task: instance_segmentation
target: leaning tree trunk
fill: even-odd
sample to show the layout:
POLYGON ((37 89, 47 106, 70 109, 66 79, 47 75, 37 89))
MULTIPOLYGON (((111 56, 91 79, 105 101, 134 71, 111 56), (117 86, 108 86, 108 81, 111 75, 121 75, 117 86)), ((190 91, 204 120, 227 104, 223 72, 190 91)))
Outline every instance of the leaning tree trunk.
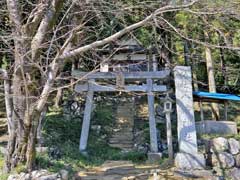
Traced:
MULTIPOLYGON (((19 82, 23 82, 22 78, 17 74, 15 74, 12 83, 13 94, 11 98, 10 97, 5 99, 6 105, 10 112, 12 113, 11 116, 8 116, 9 130, 9 138, 8 142, 6 159, 5 164, 5 170, 8 171, 15 167, 21 162, 27 162, 26 165, 27 169, 31 170, 33 168, 35 156, 35 146, 37 130, 40 113, 35 110, 31 110, 31 99, 26 95, 26 91, 23 91, 23 87, 24 85, 19 82)), ((7 92, 5 90, 5 95, 7 92)))
POLYGON ((60 87, 57 91, 54 102, 54 107, 59 108, 60 105, 62 100, 63 89, 61 88, 60 87))
POLYGON ((39 8, 35 8, 35 17, 30 18, 26 24, 23 24, 22 14, 21 12, 19 2, 15 0, 6 0, 11 23, 14 43, 14 67, 12 71, 13 73, 10 80, 12 92, 8 90, 11 95, 8 99, 10 105, 8 106, 11 115, 8 118, 9 138, 5 164, 6 171, 10 171, 13 167, 17 166, 20 162, 26 163, 26 167, 29 171, 33 169, 35 157, 35 148, 37 131, 40 115, 45 105, 55 78, 56 76, 58 65, 57 67, 56 62, 52 62, 51 66, 48 64, 50 72, 46 76, 42 75, 41 71, 33 65, 34 63, 38 64, 41 60, 39 51, 48 31, 50 26, 53 24, 58 12, 60 11, 63 4, 63 0, 42 1, 37 4, 39 8), (40 79, 38 78, 44 76, 44 78, 40 79), (29 54, 31 54, 31 58, 29 58, 29 54))
MULTIPOLYGON (((205 47, 206 63, 208 79, 209 91, 209 92, 216 93, 216 87, 214 75, 214 69, 212 57, 211 50, 209 47, 205 47)), ((211 103, 212 114, 212 118, 215 120, 218 120, 219 118, 219 108, 217 104, 215 103, 211 103)), ((209 39, 208 33, 205 30, 204 34, 206 39, 209 39)))
POLYGON ((28 133, 28 145, 26 153, 26 157, 27 163, 26 162, 27 169, 32 170, 34 165, 35 165, 35 160, 36 152, 35 148, 37 140, 37 132, 40 116, 40 112, 36 111, 35 111, 31 114, 30 118, 31 122, 32 122, 28 133))

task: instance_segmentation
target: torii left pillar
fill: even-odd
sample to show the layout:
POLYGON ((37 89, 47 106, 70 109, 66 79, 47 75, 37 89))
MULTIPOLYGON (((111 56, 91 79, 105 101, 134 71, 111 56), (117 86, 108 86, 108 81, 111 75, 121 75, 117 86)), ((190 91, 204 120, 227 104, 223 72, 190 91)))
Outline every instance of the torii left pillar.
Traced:
POLYGON ((162 157, 162 153, 158 152, 158 147, 157 132, 155 116, 154 99, 154 95, 152 91, 153 84, 153 80, 151 79, 147 79, 148 93, 147 91, 148 100, 148 104, 149 122, 150 140, 150 145, 151 151, 152 152, 148 153, 148 158, 149 162, 158 162, 162 157))
MULTIPOLYGON (((91 114, 92 110, 93 102, 94 91, 90 88, 89 89, 89 91, 87 93, 86 101, 85 106, 84 115, 83 119, 81 135, 80 139, 80 143, 79 148, 80 152, 84 152, 86 150, 87 146, 88 139, 90 126, 91 114)), ((91 87, 91 83, 95 82, 93 81, 95 80, 90 80, 89 83, 89 87, 90 87, 91 87)))

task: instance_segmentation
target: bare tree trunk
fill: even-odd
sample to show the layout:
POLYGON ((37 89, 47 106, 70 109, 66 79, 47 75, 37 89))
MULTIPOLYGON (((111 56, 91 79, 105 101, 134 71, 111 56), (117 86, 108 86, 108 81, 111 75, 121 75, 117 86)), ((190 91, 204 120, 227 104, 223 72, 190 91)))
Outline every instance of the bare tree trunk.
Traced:
MULTIPOLYGON (((4 87, 5 103, 7 119, 8 126, 9 140, 7 148, 7 154, 5 157, 5 162, 9 162, 9 161, 11 157, 10 155, 13 153, 15 147, 16 133, 14 130, 15 128, 15 124, 12 118, 12 113, 13 108, 12 99, 10 96, 11 92, 11 83, 9 79, 9 77, 6 70, 0 69, 0 73, 4 80, 4 87)), ((7 167, 10 165, 6 163, 4 168, 4 172, 5 170, 7 172, 9 168, 7 167)))
POLYGON ((224 53, 222 48, 220 48, 220 54, 221 68, 222 74, 224 81, 224 86, 225 88, 229 85, 228 84, 227 69, 225 64, 224 53))
POLYGON ((196 70, 196 63, 194 59, 192 62, 192 71, 193 81, 193 85, 194 91, 199 91, 198 82, 198 80, 196 70))
POLYGON ((184 55, 185 65, 188 66, 190 65, 190 61, 189 54, 190 56, 189 50, 189 46, 188 41, 184 40, 184 55))
MULTIPOLYGON (((209 92, 215 93, 216 91, 216 87, 214 75, 214 69, 212 57, 211 53, 211 49, 209 47, 205 47, 206 63, 208 78, 209 92)), ((212 118, 215 120, 219 120, 219 108, 217 104, 215 103, 211 103, 212 114, 212 118)), ((208 33, 205 30, 204 34, 206 39, 209 39, 208 33)))
POLYGON ((221 69, 224 80, 224 85, 225 87, 228 86, 228 82, 227 71, 225 64, 224 55, 223 49, 221 48, 220 47, 220 51, 221 65, 221 69))
POLYGON ((31 125, 30 132, 29 132, 27 148, 26 156, 27 162, 26 161, 26 166, 28 170, 32 170, 35 164, 36 151, 35 147, 37 142, 37 132, 40 116, 40 112, 36 111, 35 110, 31 116, 30 116, 32 124, 31 125))
POLYGON ((39 146, 40 144, 40 147, 43 142, 42 135, 42 131, 44 120, 46 116, 47 112, 47 108, 48 109, 46 105, 41 113, 39 120, 37 131, 37 140, 39 146))
MULTIPOLYGON (((197 74, 197 69, 196 58, 192 57, 192 61, 191 65, 192 69, 193 85, 194 92, 195 91, 199 91, 198 81, 197 74)), ((200 112, 201 108, 200 102, 198 102, 193 105, 195 105, 195 109, 199 112, 200 112)), ((192 48, 193 49, 194 49, 193 44, 191 44, 192 48)), ((196 52, 193 52, 194 55, 196 52)))
POLYGON ((63 90, 64 89, 60 88, 57 90, 57 93, 55 99, 54 107, 59 108, 59 106, 62 100, 62 96, 63 90))

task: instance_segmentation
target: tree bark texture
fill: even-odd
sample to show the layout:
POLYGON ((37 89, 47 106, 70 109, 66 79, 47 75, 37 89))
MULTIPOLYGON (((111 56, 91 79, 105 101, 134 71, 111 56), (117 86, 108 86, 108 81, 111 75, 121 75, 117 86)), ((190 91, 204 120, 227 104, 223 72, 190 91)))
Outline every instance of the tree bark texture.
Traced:
MULTIPOLYGON (((212 58, 211 49, 209 47, 205 47, 206 64, 207 70, 208 80, 209 92, 216 93, 216 87, 214 73, 214 67, 212 58)), ((215 103, 211 103, 212 114, 212 118, 215 120, 219 120, 219 108, 217 104, 215 103)), ((206 39, 209 39, 208 33, 205 30, 204 34, 206 39)))

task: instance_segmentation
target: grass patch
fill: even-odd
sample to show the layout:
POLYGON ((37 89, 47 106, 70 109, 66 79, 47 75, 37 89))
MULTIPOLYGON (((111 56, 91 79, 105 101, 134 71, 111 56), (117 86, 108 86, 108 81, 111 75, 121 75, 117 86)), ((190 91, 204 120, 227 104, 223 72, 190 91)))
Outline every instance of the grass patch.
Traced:
POLYGON ((110 134, 114 122, 113 121, 112 111, 108 106, 103 106, 100 108, 95 110, 95 113, 92 119, 92 124, 101 125, 102 127, 100 134, 98 134, 94 131, 90 131, 89 139, 88 144, 87 155, 82 155, 79 151, 79 141, 82 121, 76 119, 72 120, 66 120, 60 112, 56 113, 52 112, 48 114, 45 122, 43 126, 43 133, 45 144, 49 148, 49 152, 44 154, 37 154, 37 164, 38 168, 42 168, 47 169, 52 172, 57 172, 62 169, 67 169, 72 172, 81 170, 82 169, 101 165, 104 161, 109 160, 129 160, 138 163, 142 162, 146 160, 146 155, 142 153, 134 152, 123 153, 120 149, 110 147, 107 143, 106 137, 110 134))
MULTIPOLYGON (((0 171, 2 170, 3 170, 4 164, 4 158, 3 154, 0 153, 0 171)), ((9 175, 10 174, 2 173, 0 172, 0 176, 0 180, 7 180, 9 175)))
POLYGON ((4 158, 3 154, 0 153, 0 169, 3 169, 4 165, 4 158))
POLYGON ((7 180, 9 176, 9 174, 0 174, 0 180, 7 180))

